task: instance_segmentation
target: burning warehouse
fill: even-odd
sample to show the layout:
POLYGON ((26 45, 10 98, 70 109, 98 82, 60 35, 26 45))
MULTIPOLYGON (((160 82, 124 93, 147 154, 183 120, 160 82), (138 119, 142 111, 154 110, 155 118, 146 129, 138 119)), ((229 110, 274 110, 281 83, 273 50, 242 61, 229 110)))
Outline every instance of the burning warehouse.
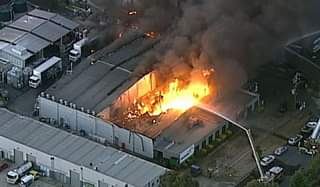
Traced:
MULTIPOLYGON (((139 77, 133 73, 137 68, 138 64, 146 58, 146 54, 157 44, 158 40, 137 34, 125 36, 115 43, 96 54, 93 58, 100 59, 92 61, 90 57, 74 68, 73 73, 65 76, 38 97, 39 114, 42 119, 53 125, 77 132, 82 135, 104 144, 112 144, 126 150, 151 158, 162 156, 169 159, 173 159, 180 163, 210 142, 228 126, 227 122, 197 107, 200 102, 210 103, 217 102, 220 107, 226 104, 222 100, 213 98, 219 98, 218 89, 214 80, 215 73, 213 68, 199 68, 192 70, 187 77, 184 73, 164 78, 160 68, 139 77)), ((258 96, 236 91, 229 96, 235 101, 223 108, 228 108, 237 115, 244 113, 252 108, 258 100, 258 96)))

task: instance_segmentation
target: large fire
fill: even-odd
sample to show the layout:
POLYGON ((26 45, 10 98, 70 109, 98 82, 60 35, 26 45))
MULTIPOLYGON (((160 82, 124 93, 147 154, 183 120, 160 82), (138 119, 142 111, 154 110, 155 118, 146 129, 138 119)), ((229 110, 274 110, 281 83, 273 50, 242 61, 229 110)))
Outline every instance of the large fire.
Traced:
POLYGON ((209 84, 200 81, 198 82, 191 82, 187 84, 180 80, 175 79, 168 84, 169 85, 161 90, 154 91, 148 94, 134 103, 137 107, 140 114, 148 114, 151 116, 156 116, 166 112, 170 110, 175 110, 183 112, 199 103, 201 99, 209 95, 210 93, 209 84))

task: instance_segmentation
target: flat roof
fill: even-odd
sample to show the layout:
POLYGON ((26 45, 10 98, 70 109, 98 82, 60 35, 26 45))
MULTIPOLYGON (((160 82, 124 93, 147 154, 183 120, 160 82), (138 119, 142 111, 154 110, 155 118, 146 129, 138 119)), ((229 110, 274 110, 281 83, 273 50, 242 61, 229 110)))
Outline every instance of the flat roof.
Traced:
POLYGON ((3 51, 22 60, 26 60, 32 56, 33 56, 33 54, 27 51, 24 47, 10 44, 9 45, 3 48, 3 51), (19 55, 18 51, 21 52, 19 55))
POLYGON ((225 121, 217 116, 198 108, 194 107, 184 113, 166 129, 164 129, 160 136, 157 138, 155 148, 159 150, 170 152, 178 154, 184 151, 192 145, 198 143, 211 132, 223 126, 225 121), (193 118, 201 121, 198 125, 192 126, 190 119, 193 118))
POLYGON ((47 22, 47 20, 27 15, 25 15, 23 16, 12 23, 8 26, 18 29, 28 32, 34 31, 33 30, 46 22, 47 22))
POLYGON ((70 30, 73 30, 79 27, 79 24, 75 22, 60 15, 57 15, 53 17, 52 16, 51 21, 66 28, 70 30))
POLYGON ((114 52, 110 49, 102 49, 107 52, 105 57, 103 57, 95 63, 91 65, 91 57, 86 59, 74 68, 72 74, 67 74, 49 88, 46 92, 51 95, 53 95, 58 99, 63 99, 73 103, 79 107, 83 107, 97 112, 98 113, 102 111, 111 104, 127 89, 132 85, 137 78, 131 76, 131 71, 125 68, 123 64, 130 63, 133 70, 137 66, 140 61, 131 62, 132 60, 136 60, 136 56, 142 55, 146 51, 150 49, 150 41, 143 39, 132 43, 131 42, 114 52))
POLYGON ((30 51, 34 53, 36 53, 49 46, 50 44, 51 43, 47 41, 32 34, 28 33, 27 34, 20 38, 14 42, 17 45, 19 45, 24 47, 30 51))
POLYGON ((40 18, 49 20, 57 15, 58 14, 54 13, 38 9, 33 9, 33 10, 27 13, 29 15, 40 18))
POLYGON ((249 105, 257 102, 259 98, 258 94, 251 93, 244 90, 237 90, 226 94, 221 98, 216 101, 207 101, 206 104, 208 106, 213 110, 233 120, 234 121, 238 121, 238 118, 242 111, 248 107, 249 105))
POLYGON ((0 30, 0 39, 1 41, 5 41, 10 43, 14 43, 16 40, 20 38, 26 34, 26 32, 15 29, 13 28, 5 27, 0 30))
POLYGON ((69 30, 73 30, 80 26, 79 25, 79 24, 58 14, 51 12, 46 11, 38 9, 35 9, 27 13, 29 15, 40 18, 48 20, 54 23, 64 27, 68 29, 69 30))
POLYGON ((46 39, 52 42, 54 42, 58 40, 70 32, 70 31, 58 25, 51 22, 46 22, 41 25, 33 30, 32 29, 32 33, 33 33, 46 39))
POLYGON ((0 136, 1 136, 45 153, 51 156, 54 156, 81 166, 93 169, 98 166, 98 172, 135 186, 143 186, 151 180, 163 174, 166 170, 165 168, 107 146, 102 145, 81 137, 72 134, 32 119, 18 115, 3 108, 0 108, 0 136), (91 162, 93 166, 89 166, 91 162))

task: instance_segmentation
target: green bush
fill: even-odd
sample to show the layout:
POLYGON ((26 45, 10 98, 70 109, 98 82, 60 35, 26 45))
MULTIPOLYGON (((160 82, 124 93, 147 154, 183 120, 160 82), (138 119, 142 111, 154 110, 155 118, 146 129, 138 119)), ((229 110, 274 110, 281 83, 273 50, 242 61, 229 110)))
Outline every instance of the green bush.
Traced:
POLYGON ((201 157, 203 157, 207 155, 208 153, 208 151, 204 148, 200 150, 199 155, 201 157))
POLYGON ((230 130, 227 130, 226 133, 229 137, 230 136, 234 133, 230 130))
POLYGON ((227 135, 225 134, 221 134, 220 137, 223 142, 227 137, 227 135))
POLYGON ((216 147, 212 144, 209 144, 207 147, 208 151, 210 152, 216 147))
POLYGON ((221 137, 220 136, 216 138, 215 141, 217 144, 221 143, 222 141, 221 137))

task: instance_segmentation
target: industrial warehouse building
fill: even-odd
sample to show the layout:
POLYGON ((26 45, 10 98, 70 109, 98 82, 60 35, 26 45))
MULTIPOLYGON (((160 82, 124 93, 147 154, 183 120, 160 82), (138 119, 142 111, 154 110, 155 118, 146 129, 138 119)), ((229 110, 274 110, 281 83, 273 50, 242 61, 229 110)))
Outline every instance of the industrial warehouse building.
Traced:
POLYGON ((140 187, 159 186, 159 177, 166 172, 165 168, 120 151, 110 147, 99 144, 84 138, 69 133, 29 118, 21 116, 4 109, 0 109, 0 143, 1 157, 7 159, 12 160, 19 164, 25 161, 30 161, 49 176, 57 179, 74 187, 86 186, 107 187, 140 187))
MULTIPOLYGON (((195 107, 190 109, 180 116, 174 117, 169 120, 162 120, 158 122, 141 124, 138 126, 130 126, 112 122, 108 120, 111 114, 109 110, 110 106, 115 105, 121 105, 128 101, 133 101, 136 96, 145 92, 146 90, 139 89, 139 85, 146 81, 152 80, 152 73, 141 78, 132 76, 132 73, 144 57, 144 53, 152 48, 157 41, 156 40, 135 35, 134 39, 122 43, 121 47, 117 47, 113 50, 109 48, 103 52, 104 56, 92 62, 90 58, 84 61, 76 67, 71 75, 67 75, 53 85, 44 93, 38 97, 39 115, 53 125, 58 125, 63 126, 75 131, 81 131, 104 144, 112 144, 122 148, 149 158, 161 158, 172 159, 179 163, 181 163, 196 152, 210 143, 228 127, 228 122, 219 118, 212 114, 195 107)), ((258 95, 238 91, 230 96, 232 103, 221 102, 220 106, 227 105, 234 116, 245 116, 247 112, 253 110, 259 99, 258 95)))
MULTIPOLYGON (((80 25, 57 14, 37 9, 34 9, 6 26, 0 30, 0 62, 2 66, 8 66, 4 70, 9 69, 11 77, 9 77, 9 84, 13 84, 14 87, 23 87, 28 80, 27 80, 33 68, 43 62, 47 58, 54 56, 59 56, 64 58, 72 46, 76 39, 76 32, 80 25)), ((8 71, 1 71, 1 77, 6 77, 8 71)), ((2 79, 1 81, 5 82, 6 80, 2 79)))

